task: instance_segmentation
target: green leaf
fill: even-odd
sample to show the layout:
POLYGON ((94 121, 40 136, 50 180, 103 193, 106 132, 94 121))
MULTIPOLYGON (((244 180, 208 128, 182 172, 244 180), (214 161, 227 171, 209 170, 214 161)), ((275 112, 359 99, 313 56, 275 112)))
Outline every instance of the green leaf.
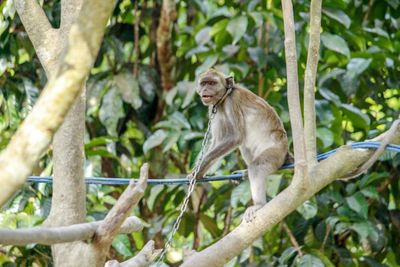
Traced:
POLYGON ((338 35, 336 35, 328 33, 322 33, 321 38, 321 40, 324 46, 333 51, 337 52, 346 56, 346 57, 350 57, 350 51, 348 46, 346 42, 343 38, 338 35))
POLYGON ((167 136, 165 142, 166 140, 163 150, 164 153, 171 149, 173 145, 177 143, 177 142, 181 136, 181 132, 169 132, 167 136))
POLYGON ((196 43, 200 46, 204 45, 210 41, 211 37, 211 32, 212 28, 210 27, 205 27, 202 29, 196 34, 195 39, 196 43))
POLYGON ((364 113, 359 109, 351 105, 345 104, 341 105, 343 113, 350 119, 354 126, 365 129, 368 129, 370 125, 370 119, 367 114, 364 113))
POLYGON ((112 136, 118 136, 117 130, 117 126, 119 119, 124 117, 125 115, 123 108, 122 100, 116 89, 110 88, 109 90, 103 98, 102 104, 100 108, 99 114, 99 118, 101 122, 106 128, 108 133, 112 136))
POLYGON ((363 195, 372 199, 374 199, 378 201, 379 201, 380 197, 378 192, 376 188, 377 187, 371 186, 367 186, 369 187, 364 188, 360 191, 363 195))
POLYGON ((215 238, 220 237, 222 231, 219 229, 215 220, 209 216, 203 213, 200 213, 200 220, 209 233, 215 238))
POLYGON ((133 74, 127 72, 123 72, 113 77, 116 87, 117 91, 121 94, 124 101, 132 105, 133 108, 136 109, 140 108, 142 104, 142 99, 140 98, 140 94, 139 85, 138 81, 133 74))
POLYGON ((352 58, 347 65, 347 71, 346 75, 353 77, 357 76, 364 72, 369 66, 372 61, 372 58, 367 59, 363 58, 352 58))
POLYGON ((240 202, 241 203, 244 205, 247 205, 251 198, 250 185, 249 181, 245 181, 241 183, 236 187, 232 190, 231 199, 231 205, 233 208, 237 208, 240 202))
POLYGON ((254 48, 248 48, 248 52, 251 58, 257 65, 259 69, 264 67, 266 65, 267 61, 267 56, 265 52, 262 48, 258 47, 254 48))
POLYGON ((325 267, 325 266, 322 261, 318 258, 312 255, 308 254, 306 255, 305 255, 301 258, 299 263, 298 266, 303 267, 325 267))
POLYGON ((160 145, 165 139, 167 136, 166 132, 165 131, 160 129, 161 130, 158 130, 154 133, 144 142, 143 147, 143 152, 146 153, 151 149, 155 147, 160 145))
POLYGON ((354 210, 356 212, 362 217, 366 219, 368 218, 368 203, 364 196, 359 192, 358 192, 353 195, 349 197, 346 198, 346 201, 350 209, 354 210))
POLYGON ((279 189, 283 175, 281 174, 273 174, 266 177, 266 189, 268 196, 273 197, 275 197, 279 191, 279 189))
POLYGON ((347 30, 350 27, 351 23, 351 19, 343 11, 339 9, 323 8, 322 11, 324 14, 340 23, 346 27, 347 30))
POLYGON ((230 20, 226 29, 229 32, 233 39, 233 44, 236 44, 242 37, 245 33, 247 28, 248 22, 248 18, 245 16, 239 16, 230 20))
POLYGON ((132 250, 131 245, 129 239, 126 235, 119 234, 113 239, 112 243, 112 247, 120 254, 126 257, 130 257, 134 255, 132 253, 131 250, 132 250))
POLYGON ((326 128, 318 128, 317 131, 317 137, 322 141, 323 147, 324 148, 330 147, 333 144, 334 140, 334 136, 331 130, 330 130, 326 128))
POLYGON ((198 67, 195 72, 196 74, 196 76, 198 76, 209 69, 214 66, 218 59, 218 55, 211 55, 213 56, 208 56, 204 62, 203 63, 203 64, 198 67))
POLYGON ((312 201, 308 200, 301 205, 301 206, 296 209, 303 217, 303 218, 307 220, 312 218, 317 214, 318 210, 317 204, 312 201))

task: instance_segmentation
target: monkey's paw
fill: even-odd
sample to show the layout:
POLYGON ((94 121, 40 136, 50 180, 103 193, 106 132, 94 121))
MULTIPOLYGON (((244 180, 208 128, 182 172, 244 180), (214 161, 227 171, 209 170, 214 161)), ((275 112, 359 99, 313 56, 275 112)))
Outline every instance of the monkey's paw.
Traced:
POLYGON ((256 214, 257 210, 258 210, 263 206, 261 205, 255 205, 248 207, 245 212, 243 218, 247 223, 251 222, 256 218, 256 214))

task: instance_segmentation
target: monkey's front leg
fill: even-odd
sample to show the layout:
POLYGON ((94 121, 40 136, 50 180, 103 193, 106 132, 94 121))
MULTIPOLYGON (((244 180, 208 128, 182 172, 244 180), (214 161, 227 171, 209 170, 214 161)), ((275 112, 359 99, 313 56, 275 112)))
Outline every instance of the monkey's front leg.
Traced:
POLYGON ((196 179, 204 178, 203 177, 206 173, 208 170, 217 159, 223 156, 231 151, 236 148, 240 144, 240 140, 236 138, 229 138, 231 139, 217 141, 213 141, 213 145, 210 150, 205 156, 204 154, 203 160, 199 163, 200 165, 197 172, 196 177, 195 174, 195 170, 193 170, 191 174, 188 175, 189 178, 194 177, 194 175, 196 179))

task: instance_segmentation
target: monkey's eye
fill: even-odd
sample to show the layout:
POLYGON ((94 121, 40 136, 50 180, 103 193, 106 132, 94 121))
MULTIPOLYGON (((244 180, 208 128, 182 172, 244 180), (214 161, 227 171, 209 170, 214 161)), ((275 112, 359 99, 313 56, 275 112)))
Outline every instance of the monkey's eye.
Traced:
POLYGON ((207 83, 204 81, 203 80, 200 84, 201 86, 205 86, 207 83))

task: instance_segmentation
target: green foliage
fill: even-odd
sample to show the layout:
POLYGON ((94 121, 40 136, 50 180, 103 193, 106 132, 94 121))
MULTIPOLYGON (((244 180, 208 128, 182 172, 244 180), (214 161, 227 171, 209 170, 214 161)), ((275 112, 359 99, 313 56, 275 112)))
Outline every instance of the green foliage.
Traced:
MULTIPOLYGON (((276 0, 229 1, 177 1, 177 19, 171 40, 176 59, 174 70, 176 86, 167 92, 161 89, 154 28, 160 13, 161 1, 139 1, 139 9, 143 12, 139 26, 139 56, 134 49, 133 24, 136 18, 132 1, 122 0, 117 3, 95 66, 87 83, 87 126, 85 150, 87 159, 85 172, 86 176, 137 177, 142 162, 150 161, 152 177, 174 177, 188 173, 196 161, 207 122, 207 111, 196 95, 195 76, 213 66, 233 75, 237 81, 267 100, 277 110, 291 137, 288 115, 284 58, 284 39, 281 3, 276 0), (133 65, 137 61, 139 70, 136 76, 133 72, 133 65)), ((338 1, 323 1, 321 44, 316 91, 318 151, 324 152, 348 142, 371 138, 388 128, 391 122, 399 116, 400 102, 399 58, 400 44, 400 4, 398 0, 376 1, 361 0, 338 1)), ((399 156, 388 153, 365 175, 349 182, 334 182, 298 209, 285 220, 305 255, 301 257, 279 224, 226 266, 385 266, 400 266, 400 207, 399 156)), ((35 102, 47 80, 12 4, 12 0, 0 3, 0 149, 4 148, 35 102)), ((220 182, 199 186, 174 242, 176 248, 195 246, 201 249, 221 238, 223 233, 239 224, 250 199, 248 182, 237 185, 220 182)), ((117 236, 112 245, 120 258, 133 256, 149 239, 165 240, 177 215, 177 209, 186 194, 187 186, 155 186, 148 189, 139 207, 133 211, 149 225, 142 233, 117 236)), ((27 184, 0 215, 1 227, 24 227, 37 225, 49 214, 51 187, 43 184, 27 184)), ((0 265, 5 266, 51 266, 49 247, 33 245, 24 247, 12 247, 0 252, 0 265)), ((89 220, 102 219, 124 188, 90 185, 87 194, 89 220)), ((304 75, 308 47, 309 1, 293 1, 300 77, 304 75)), ((217 162, 210 172, 223 175, 246 167, 236 152, 217 162)), ((273 197, 290 183, 291 171, 281 171, 267 178, 268 196, 273 197)), ((53 25, 59 25, 59 2, 44 1, 44 8, 53 25)), ((33 174, 50 175, 52 171, 50 150, 33 174)), ((182 258, 178 249, 168 257, 171 263, 182 258)))

